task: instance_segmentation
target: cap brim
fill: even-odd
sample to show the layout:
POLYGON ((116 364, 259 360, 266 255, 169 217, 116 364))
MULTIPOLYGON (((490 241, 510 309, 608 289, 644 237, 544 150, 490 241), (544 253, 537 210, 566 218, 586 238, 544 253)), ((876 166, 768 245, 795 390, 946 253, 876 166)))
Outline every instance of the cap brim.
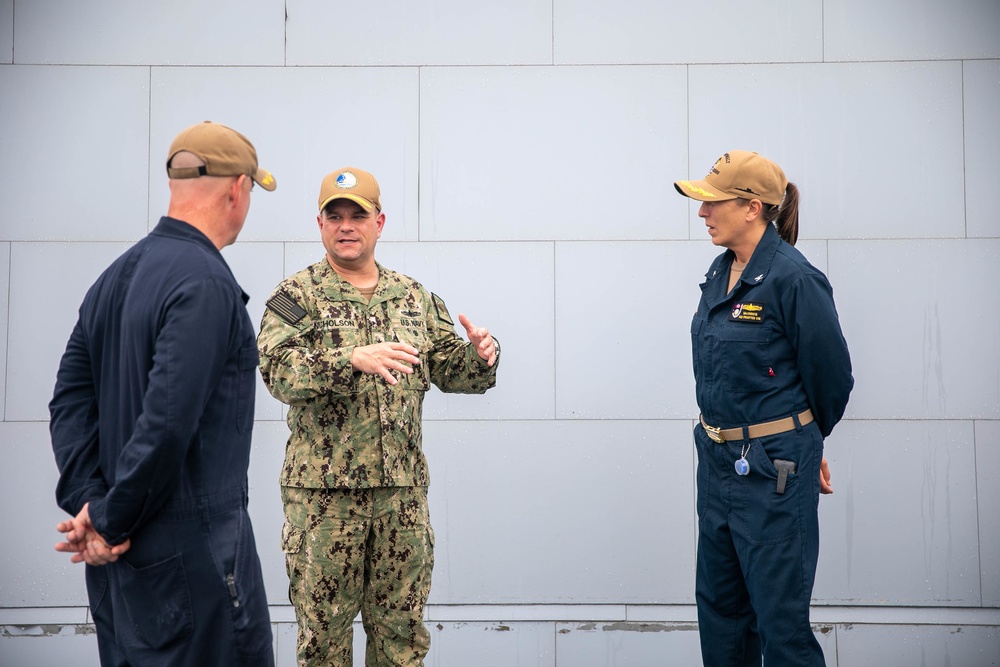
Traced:
POLYGON ((674 182, 674 186, 678 193, 687 197, 701 201, 720 201, 733 199, 737 199, 737 196, 722 191, 714 187, 704 180, 691 181, 683 180, 674 182))
POLYGON ((276 188, 276 181, 271 173, 259 167, 253 177, 254 182, 261 186, 264 189, 268 191, 274 191, 276 188))
POLYGON ((376 208, 373 202, 361 197, 355 195, 343 193, 339 193, 326 199, 325 199, 319 207, 319 211, 322 212, 329 203, 337 199, 347 199, 356 203, 369 212, 373 211, 376 208))

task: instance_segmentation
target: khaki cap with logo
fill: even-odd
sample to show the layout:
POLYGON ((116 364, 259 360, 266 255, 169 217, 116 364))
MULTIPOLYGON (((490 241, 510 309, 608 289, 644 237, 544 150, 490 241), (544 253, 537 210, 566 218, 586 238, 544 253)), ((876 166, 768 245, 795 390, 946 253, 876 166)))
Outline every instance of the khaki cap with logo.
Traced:
POLYGON ((382 209, 379 186, 373 175, 363 170, 351 167, 345 167, 331 173, 324 177, 321 186, 318 203, 320 213, 332 201, 338 199, 347 199, 355 202, 369 212, 382 209))
POLYGON ((167 160, 167 172, 170 179, 196 178, 204 175, 217 177, 247 175, 267 191, 274 191, 277 183, 271 173, 258 167, 257 153, 250 141, 242 134, 226 126, 209 121, 205 121, 182 130, 176 137, 170 147, 167 160), (170 166, 173 157, 180 152, 189 152, 198 157, 205 165, 197 167, 177 168, 170 166))
POLYGON ((788 181, 780 166, 754 152, 735 150, 726 153, 718 159, 704 179, 695 181, 682 180, 674 182, 675 189, 682 195, 701 201, 723 201, 737 198, 758 199, 765 204, 780 205, 783 200, 788 181))

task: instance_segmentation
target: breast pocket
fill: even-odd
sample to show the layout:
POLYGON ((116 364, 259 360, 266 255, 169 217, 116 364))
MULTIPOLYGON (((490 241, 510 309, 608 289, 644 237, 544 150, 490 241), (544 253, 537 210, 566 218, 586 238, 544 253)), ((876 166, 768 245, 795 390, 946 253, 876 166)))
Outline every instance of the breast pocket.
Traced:
POLYGON ((336 349, 365 345, 363 337, 358 327, 351 324, 346 325, 334 320, 324 320, 316 323, 313 328, 313 346, 317 348, 336 349))
POLYGON ((770 326, 734 324, 721 328, 719 335, 720 352, 719 356, 723 387, 729 391, 743 393, 761 391, 768 388, 772 363, 770 359, 769 343, 773 334, 770 326))

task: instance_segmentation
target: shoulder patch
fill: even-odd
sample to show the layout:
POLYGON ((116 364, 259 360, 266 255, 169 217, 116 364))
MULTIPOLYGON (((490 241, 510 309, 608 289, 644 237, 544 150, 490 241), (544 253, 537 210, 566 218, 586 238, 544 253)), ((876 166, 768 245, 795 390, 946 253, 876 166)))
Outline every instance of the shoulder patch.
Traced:
POLYGON ((448 312, 444 302, 438 295, 431 293, 432 300, 435 308, 438 319, 450 325, 454 326, 454 322, 451 318, 448 312))
POLYGON ((307 314, 303 308, 289 296, 283 292, 279 292, 266 302, 266 307, 290 324, 294 325, 301 321, 307 314))

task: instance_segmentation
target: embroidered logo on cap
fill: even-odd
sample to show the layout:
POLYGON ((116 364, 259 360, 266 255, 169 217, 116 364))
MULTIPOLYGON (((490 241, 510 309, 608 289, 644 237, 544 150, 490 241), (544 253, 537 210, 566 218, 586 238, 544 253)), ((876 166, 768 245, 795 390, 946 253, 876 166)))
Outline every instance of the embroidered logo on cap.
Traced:
POLYGON ((693 184, 689 181, 679 181, 678 183, 692 192, 707 197, 715 198, 717 196, 712 193, 704 189, 693 184))
POLYGON ((336 178, 336 183, 339 188, 348 189, 355 187, 358 182, 356 176, 350 172, 344 172, 336 178))

